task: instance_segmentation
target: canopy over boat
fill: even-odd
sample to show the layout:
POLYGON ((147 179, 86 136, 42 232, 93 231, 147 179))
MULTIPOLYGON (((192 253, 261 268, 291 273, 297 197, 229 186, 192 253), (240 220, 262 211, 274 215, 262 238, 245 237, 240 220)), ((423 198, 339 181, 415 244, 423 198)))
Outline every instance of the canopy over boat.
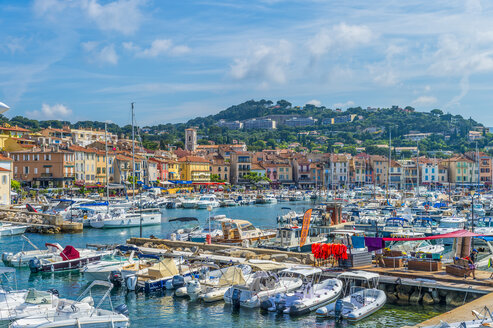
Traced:
POLYGON ((452 238, 473 237, 479 237, 484 236, 486 235, 473 233, 472 232, 465 230, 458 230, 453 232, 439 235, 435 235, 426 237, 408 238, 383 238, 384 241, 409 241, 426 240, 430 240, 448 238, 452 238))
POLYGON ((345 279, 364 280, 369 281, 373 279, 379 279, 379 274, 371 272, 363 271, 354 271, 350 272, 344 272, 336 276, 340 279, 345 279))
POLYGON ((220 278, 219 281, 219 285, 221 286, 234 285, 242 285, 246 284, 246 281, 244 277, 243 272, 241 268, 237 266, 230 266, 226 271, 220 278))
POLYGON ((289 268, 281 271, 281 272, 286 273, 293 273, 302 276, 308 276, 320 273, 323 271, 319 268, 318 268, 307 266, 297 266, 295 267, 289 268))
POLYGON ((249 260, 248 263, 251 266, 261 271, 270 271, 284 269, 286 268, 286 265, 277 262, 265 260, 249 260))

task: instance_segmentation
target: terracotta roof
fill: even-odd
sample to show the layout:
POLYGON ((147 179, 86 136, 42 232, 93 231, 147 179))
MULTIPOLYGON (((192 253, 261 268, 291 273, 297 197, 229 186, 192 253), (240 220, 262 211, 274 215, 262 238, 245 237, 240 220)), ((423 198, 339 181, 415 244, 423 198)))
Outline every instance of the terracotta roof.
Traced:
POLYGON ((178 162, 195 162, 204 163, 208 163, 208 162, 205 158, 197 156, 185 156, 178 159, 178 162))
POLYGON ((0 172, 10 172, 12 171, 1 167, 0 168, 0 172))
POLYGON ((14 126, 16 127, 8 127, 10 128, 4 127, 0 127, 0 130, 10 131, 27 132, 31 132, 30 130, 18 127, 19 126, 14 126))
POLYGON ((255 163, 254 162, 251 166, 251 169, 254 170, 264 170, 264 167, 259 164, 255 163))
POLYGON ((0 161, 14 161, 10 158, 5 156, 0 154, 0 161))
POLYGON ((84 152, 89 153, 95 153, 98 152, 94 149, 90 149, 76 145, 71 145, 68 149, 72 151, 84 152))

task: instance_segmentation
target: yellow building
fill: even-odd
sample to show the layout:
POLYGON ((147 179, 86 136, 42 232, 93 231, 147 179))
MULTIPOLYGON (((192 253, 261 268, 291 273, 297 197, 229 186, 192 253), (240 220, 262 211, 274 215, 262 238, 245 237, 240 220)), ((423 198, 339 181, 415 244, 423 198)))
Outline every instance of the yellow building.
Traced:
POLYGON ((75 145, 69 146, 69 151, 72 151, 74 154, 75 178, 75 182, 77 185, 92 184, 96 184, 96 150, 92 149, 88 149, 75 145))
POLYGON ((178 162, 174 161, 169 161, 168 164, 168 180, 179 180, 181 179, 180 170, 180 165, 178 162))
POLYGON ((181 180, 196 182, 210 182, 210 171, 209 162, 204 158, 196 156, 185 156, 178 160, 180 168, 180 176, 181 180))
POLYGON ((96 173, 96 183, 102 184, 106 184, 106 156, 105 152, 101 152, 99 151, 95 153, 96 173))

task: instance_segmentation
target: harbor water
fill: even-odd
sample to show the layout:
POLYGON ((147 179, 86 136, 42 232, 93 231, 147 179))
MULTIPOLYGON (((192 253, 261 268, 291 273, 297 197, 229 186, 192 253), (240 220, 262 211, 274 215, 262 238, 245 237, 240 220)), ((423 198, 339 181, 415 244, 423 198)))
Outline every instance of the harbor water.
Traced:
MULTIPOLYGON (((401 306, 387 304, 384 308, 368 318, 354 324, 344 322, 336 323, 332 320, 316 318, 315 313, 295 318, 280 314, 265 313, 257 309, 241 309, 237 312, 222 302, 212 304, 194 303, 184 299, 175 298, 171 292, 148 296, 141 294, 129 293, 113 290, 111 299, 114 307, 124 302, 128 305, 131 327, 256 327, 397 327, 416 324, 446 311, 445 306, 401 306)), ((124 243, 128 238, 138 236, 140 232, 138 227, 128 229, 85 229, 83 233, 50 235, 27 234, 30 240, 40 248, 47 242, 84 248, 88 243, 97 244, 109 244, 124 243)), ((28 288, 32 287, 43 290, 54 288, 58 290, 61 297, 75 299, 88 285, 83 276, 76 271, 51 274, 30 274, 29 268, 17 269, 18 288, 28 288)), ((276 216, 286 211, 285 206, 300 213, 314 205, 309 202, 296 202, 294 203, 285 203, 219 208, 213 210, 210 215, 224 214, 231 218, 248 220, 258 227, 267 228, 276 227, 276 216)), ((165 219, 179 217, 197 217, 201 224, 205 224, 209 215, 208 210, 180 209, 167 209, 162 212, 165 219)), ((31 248, 20 236, 0 237, 0 252, 16 252, 31 248)), ((143 227, 143 237, 153 235, 159 238, 167 236, 172 228, 169 223, 164 222, 161 226, 143 227)), ((4 322, 0 327, 8 327, 4 322)))

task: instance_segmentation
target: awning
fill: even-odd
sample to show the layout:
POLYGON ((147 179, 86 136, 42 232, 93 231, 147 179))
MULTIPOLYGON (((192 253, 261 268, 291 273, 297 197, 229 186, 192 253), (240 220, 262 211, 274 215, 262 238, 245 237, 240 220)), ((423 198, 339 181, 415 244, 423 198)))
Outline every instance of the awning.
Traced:
POLYGON ((180 180, 169 180, 171 183, 176 184, 192 184, 192 181, 180 180))
POLYGON ((459 230, 450 233, 425 237, 409 238, 383 238, 384 241, 409 241, 430 240, 448 238, 452 238, 473 237, 480 237, 485 236, 485 235, 473 233, 469 231, 465 230, 459 230))

